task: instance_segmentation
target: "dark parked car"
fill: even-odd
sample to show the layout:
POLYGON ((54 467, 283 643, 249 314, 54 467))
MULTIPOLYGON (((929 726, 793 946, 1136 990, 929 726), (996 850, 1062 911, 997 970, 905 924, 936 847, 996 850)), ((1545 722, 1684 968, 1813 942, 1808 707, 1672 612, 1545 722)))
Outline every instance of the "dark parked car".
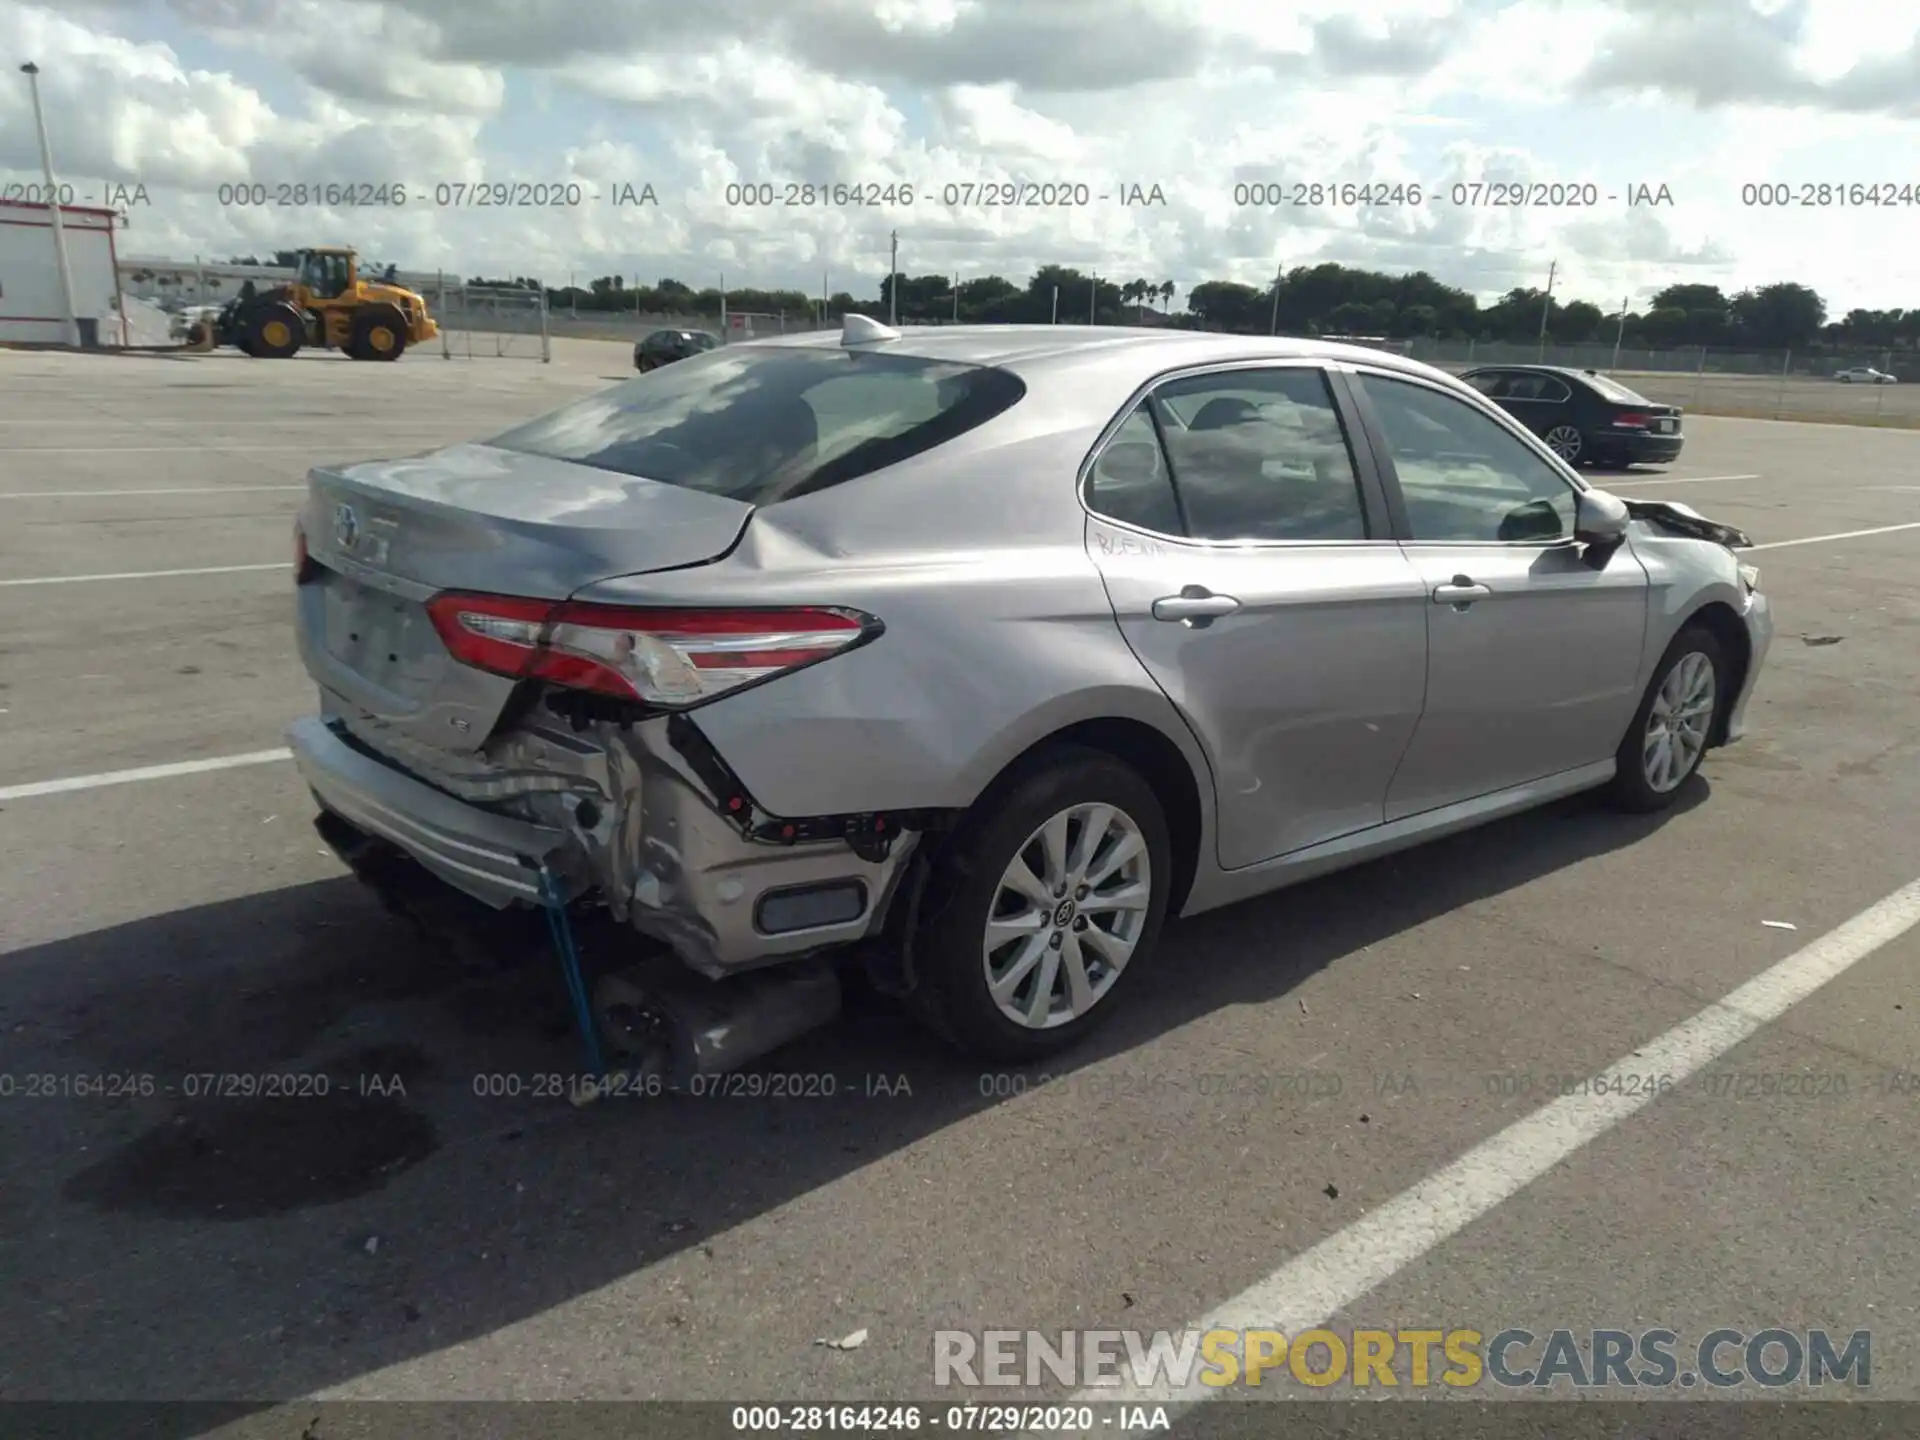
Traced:
POLYGON ((1617 466, 1671 462, 1680 455, 1684 442, 1681 407, 1656 403, 1595 371, 1540 365, 1485 366, 1464 372, 1460 378, 1520 420, 1567 463, 1617 466))
POLYGON ((662 329, 651 333, 635 344, 634 361, 637 370, 645 372, 673 362, 713 350, 719 346, 718 338, 704 330, 662 329))

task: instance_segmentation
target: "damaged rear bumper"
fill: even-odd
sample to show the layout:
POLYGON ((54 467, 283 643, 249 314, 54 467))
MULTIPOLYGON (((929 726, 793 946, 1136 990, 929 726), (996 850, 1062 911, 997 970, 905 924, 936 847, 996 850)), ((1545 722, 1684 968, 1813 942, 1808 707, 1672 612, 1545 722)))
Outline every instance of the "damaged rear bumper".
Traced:
POLYGON ((540 902, 539 868, 547 868, 567 900, 596 900, 634 930, 665 943, 692 969, 715 979, 868 938, 879 930, 919 836, 906 829, 857 850, 842 838, 779 844, 745 834, 756 813, 733 814, 669 739, 666 720, 586 725, 523 723, 470 758, 410 745, 325 695, 327 713, 294 722, 287 735, 298 768, 325 810, 404 853, 442 881, 495 908, 540 902))
POLYGON ((325 809, 358 829, 394 845, 449 884, 496 908, 541 900, 537 869, 565 846, 566 836, 556 829, 487 812, 412 778, 353 745, 343 730, 316 716, 295 721, 286 734, 297 768, 325 809))

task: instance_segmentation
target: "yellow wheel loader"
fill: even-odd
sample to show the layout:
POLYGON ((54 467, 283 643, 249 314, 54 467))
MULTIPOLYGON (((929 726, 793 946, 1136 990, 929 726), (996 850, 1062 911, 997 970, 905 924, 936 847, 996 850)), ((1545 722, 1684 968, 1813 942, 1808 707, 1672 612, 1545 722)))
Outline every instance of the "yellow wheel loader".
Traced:
POLYGON ((296 280, 235 304, 220 319, 216 338, 258 358, 286 358, 305 348, 336 349, 356 360, 396 360, 410 346, 439 336, 422 295, 388 281, 361 278, 354 250, 342 247, 317 247, 300 251, 296 280))

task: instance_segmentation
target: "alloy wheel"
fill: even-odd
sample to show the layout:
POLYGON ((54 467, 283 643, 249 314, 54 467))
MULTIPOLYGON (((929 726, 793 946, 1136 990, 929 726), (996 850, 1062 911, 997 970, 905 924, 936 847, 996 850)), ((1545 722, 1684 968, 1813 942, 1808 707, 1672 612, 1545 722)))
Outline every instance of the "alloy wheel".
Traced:
POLYGON ((1153 879, 1146 837, 1131 816, 1109 803, 1084 803, 1060 811, 1035 830, 1014 855, 995 888, 983 938, 983 965, 989 992, 1000 1013, 1026 1029, 1051 1029, 1083 1017, 1107 995, 1130 959, 1147 924, 1153 879))
POLYGON ((1707 655, 1695 650, 1681 657, 1670 669, 1650 707, 1642 748, 1643 773, 1649 787, 1660 795, 1672 791, 1689 776, 1705 748, 1717 698, 1715 668, 1707 655))
POLYGON ((1562 459, 1572 463, 1580 455, 1584 442, 1580 431, 1573 425, 1559 425, 1548 431, 1544 438, 1549 447, 1562 459))

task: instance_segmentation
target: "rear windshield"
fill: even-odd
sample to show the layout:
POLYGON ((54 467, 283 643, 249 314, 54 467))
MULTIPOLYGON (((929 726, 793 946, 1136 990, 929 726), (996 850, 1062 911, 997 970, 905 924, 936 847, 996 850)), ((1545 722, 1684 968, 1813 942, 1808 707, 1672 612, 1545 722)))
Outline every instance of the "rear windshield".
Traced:
POLYGON ((831 349, 729 346, 659 369, 513 429, 486 443, 496 448, 564 460, 762 505, 816 491, 876 471, 946 442, 1007 410, 1025 394, 1023 382, 1005 370, 888 354, 831 349))
POLYGON ((1634 404, 1646 404, 1650 403, 1645 397, 1605 376, 1590 373, 1584 377, 1589 386, 1596 390, 1605 398, 1616 402, 1634 404))

